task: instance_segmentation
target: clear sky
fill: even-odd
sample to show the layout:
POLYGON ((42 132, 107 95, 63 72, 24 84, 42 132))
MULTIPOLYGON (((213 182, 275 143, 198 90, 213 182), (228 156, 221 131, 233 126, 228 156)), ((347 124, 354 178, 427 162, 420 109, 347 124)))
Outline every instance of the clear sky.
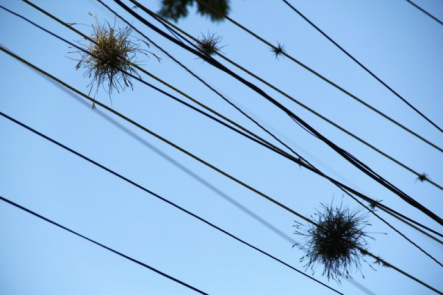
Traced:
MULTIPOLYGON (((330 290, 278 263, 0 116, 0 195, 110 247, 145 263, 210 294, 335 294, 330 290)), ((68 146, 299 269, 305 271, 299 260, 305 253, 292 246, 294 220, 300 219, 157 139, 100 108, 93 110, 91 104, 66 92, 26 66, 2 52, 0 56, 0 111, 68 146), (265 226, 241 208, 246 208, 282 232, 286 238, 265 226), (139 137, 131 136, 102 117, 102 112, 139 137), (220 191, 216 191, 195 178, 192 172, 220 191)), ((292 1, 292 4, 411 103, 442 128, 443 124, 443 27, 404 0, 378 1, 292 1)), ((326 180, 250 141, 137 81, 133 81, 134 88, 110 96, 101 88, 96 96, 98 100, 201 158, 307 217, 315 213, 324 202, 358 208, 358 204, 326 180)), ((0 201, 0 294, 193 294, 191 290, 0 201)), ((275 58, 269 47, 228 22, 214 23, 191 10, 189 16, 179 21, 178 26, 196 37, 211 33, 221 36, 221 53, 389 155, 443 186, 443 153, 396 126, 285 57, 275 58)), ((443 149, 443 135, 359 67, 280 1, 237 1, 231 1, 231 17, 273 44, 282 44, 287 53, 443 149)), ((112 1, 105 1, 161 46, 285 141, 296 151, 328 175, 441 233, 442 227, 358 170, 264 99, 231 77, 168 41, 132 18, 112 1)), ((437 215, 443 217, 443 192, 431 184, 417 181, 416 176, 325 122, 258 81, 216 57, 221 62, 261 88, 335 143, 348 151, 437 215)), ((75 68, 79 55, 67 44, 0 9, 0 44, 6 48, 83 92, 88 93, 89 78, 75 68)), ((371 252, 443 292, 443 269, 373 216, 368 214, 371 252)), ((138 59, 146 70, 263 137, 274 141, 153 46, 146 48, 135 32, 133 40, 159 57, 139 55, 138 59)), ((322 277, 322 265, 318 265, 314 277, 345 294, 436 294, 389 268, 373 265, 375 271, 364 264, 361 273, 353 273, 354 283, 346 280, 340 284, 322 277)), ((125 25, 94 0, 52 1, 37 3, 44 9, 89 35, 94 19, 88 13, 121 27, 125 25)), ((82 38, 21 1, 0 0, 1 5, 23 15, 70 41, 77 42, 82 38)), ((380 211, 380 215, 439 260, 443 261, 443 246, 380 211)), ((416 0, 418 4, 443 21, 443 0, 416 0)), ((158 11, 160 1, 141 1, 152 10, 158 11)), ((146 76, 141 78, 175 95, 173 91, 146 76)))

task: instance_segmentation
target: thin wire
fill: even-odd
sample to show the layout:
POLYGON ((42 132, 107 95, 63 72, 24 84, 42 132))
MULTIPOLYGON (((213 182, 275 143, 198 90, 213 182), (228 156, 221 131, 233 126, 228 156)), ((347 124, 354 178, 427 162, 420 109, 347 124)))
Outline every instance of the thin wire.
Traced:
MULTIPOLYGON (((373 254, 367 253, 366 254, 374 258, 378 261, 381 261, 384 265, 389 266, 403 274, 411 278, 412 279, 416 280, 417 282, 421 283, 420 281, 404 272, 393 266, 385 262, 378 257, 374 256, 373 254)), ((92 98, 91 100, 93 101, 92 98)), ((312 224, 312 221, 311 222, 312 224)))
POLYGON ((375 210, 371 209, 356 198, 351 194, 345 190, 346 189, 340 188, 349 196, 361 206, 363 207, 371 213, 397 233, 420 251, 431 259, 441 267, 443 267, 443 264, 417 244, 410 239, 404 234, 397 229, 376 213, 375 210))
MULTIPOLYGON (((328 179, 335 184, 347 194, 352 198, 355 198, 347 192, 349 191, 353 192, 358 195, 365 200, 373 204, 375 201, 369 198, 361 196, 355 192, 351 189, 333 180, 323 174, 311 164, 307 161, 302 158, 294 151, 293 151, 300 159, 295 159, 272 145, 272 144, 266 142, 269 146, 258 141, 227 125, 197 109, 190 107, 195 110, 205 115, 221 124, 262 145, 299 164, 320 175, 328 179), (305 163, 299 163, 301 158, 305 163)), ((404 238, 428 256, 435 259, 403 235, 400 233, 404 238)), ((41 9, 32 4, 31 5, 35 8, 56 20, 62 22, 58 19, 41 9)), ((396 231, 399 232, 388 223, 380 217, 376 215, 376 216, 396 231)), ((175 98, 164 92, 160 91, 162 93, 183 103, 183 102, 175 98)), ((384 211, 397 218, 397 216, 385 210, 384 211)), ((138 77, 136 79, 146 84, 145 82, 138 77)), ((64 41, 67 42, 67 41, 62 38, 55 35, 55 36, 64 41)), ((429 236, 428 234, 420 230, 419 231, 429 236)), ((80 48, 68 42, 71 45, 77 47, 79 50, 80 48)), ((436 240, 434 237, 430 236, 432 239, 436 240)), ((148 84, 147 85, 159 90, 148 84)), ((63 82, 58 81, 62 84, 63 82)), ((68 88, 69 86, 64 85, 68 88)), ((185 105, 190 106, 185 103, 185 105)), ((367 209, 371 212, 373 211, 367 209)), ((249 132, 250 134, 254 134, 249 132)), ((258 136, 255 137, 259 138, 258 136)), ((417 229, 416 227, 413 228, 417 229)))
MULTIPOLYGON (((289 95, 263 79, 250 72, 220 53, 221 52, 216 52, 216 54, 228 62, 232 64, 266 85, 299 105, 323 120, 367 146, 378 153, 419 177, 423 175, 380 150, 371 144, 360 138, 337 124, 308 107, 289 95)), ((394 120, 380 112, 351 94, 345 91, 350 97, 355 99, 392 122, 409 132, 438 150, 443 152, 440 148, 424 139, 394 120)), ((228 16, 214 10, 213 13, 217 13, 224 17, 232 23, 268 46, 273 47, 272 44, 232 19, 228 16)), ((195 42, 199 41, 191 35, 182 30, 162 17, 162 20, 168 23, 168 24, 195 41, 195 42)), ((291 60, 306 68, 307 67, 284 51, 281 53, 286 56, 291 60)), ((441 190, 443 190, 443 186, 440 185, 428 178, 423 179, 441 190)), ((201 4, 207 6, 208 10, 212 7, 200 0, 196 0, 201 4)), ((321 78, 316 72, 312 72, 321 78)), ((308 70, 312 71, 311 69, 307 68, 308 70)))
MULTIPOLYGON (((341 189, 348 195, 369 211, 399 234, 422 252, 439 264, 440 264, 437 260, 417 245, 396 229, 386 221, 376 214, 374 212, 357 200, 342 186, 335 184, 341 189)), ((31 3, 27 3, 29 4, 43 13, 69 28, 72 29, 81 35, 85 38, 94 42, 94 41, 80 32, 74 29, 67 25, 63 22, 55 17, 51 15, 47 12, 43 10, 31 3)), ((322 175, 320 171, 307 161, 299 156, 296 152, 291 149, 291 151, 297 155, 301 159, 307 163, 312 169, 310 169, 320 175, 322 175)), ((104 6, 110 10, 115 14, 116 13, 112 10, 107 6, 101 2, 104 6)), ((275 147, 275 153, 279 149, 275 147)), ((258 123, 254 121, 255 123, 261 127, 258 123)), ((148 41, 152 41, 148 38, 147 37, 148 41)), ((239 133, 243 135, 245 134, 239 133)), ((266 131, 269 133, 267 130, 266 131)))
MULTIPOLYGON (((306 160, 299 156, 295 151, 291 150, 295 154, 300 158, 297 160, 291 159, 288 155, 281 151, 276 147, 272 146, 272 144, 266 142, 269 146, 264 145, 265 147, 269 148, 274 151, 297 163, 301 164, 300 159, 304 161, 307 164, 303 166, 320 175, 328 179, 330 178, 323 174, 311 164, 306 160)), ((382 218, 375 214, 375 216, 397 232, 409 242, 435 261, 435 259, 422 249, 398 231, 382 218)), ((353 190, 341 184, 330 179, 330 181, 337 185, 341 189, 348 195, 355 200, 353 196, 348 193, 353 190)), ((64 24, 62 21, 56 18, 45 11, 36 6, 31 3, 27 3, 35 8, 49 16, 54 19, 64 24)), ((214 118, 213 117, 201 112, 202 111, 196 110, 201 113, 231 129, 238 132, 237 130, 233 129, 229 126, 227 126, 223 123, 214 118)), ((372 199, 366 198, 361 197, 372 204, 374 202, 372 199)), ((241 132, 238 133, 245 136, 252 140, 258 142, 254 139, 253 139, 246 135, 241 132)), ((86 36, 74 29, 73 30, 77 32, 87 39, 90 38, 86 36)), ((419 231, 429 236, 428 234, 420 230, 419 231)), ((72 28, 71 27, 65 24, 68 28, 72 28)), ((142 79, 141 82, 146 84, 142 79)), ((161 92, 164 94, 168 95, 167 93, 161 92)), ((177 99, 169 95, 169 96, 177 100, 177 99)), ((373 211, 368 209, 370 213, 373 211)), ((249 132, 250 134, 254 135, 253 133, 249 132)), ((398 218, 395 214, 394 217, 398 218)), ((432 235, 431 237, 436 240, 432 235)), ((69 41, 68 43, 72 45, 69 41)), ((138 81, 140 79, 137 77, 138 81)), ((389 211, 388 213, 392 215, 389 211)), ((363 207, 368 208, 364 206, 364 204, 363 207)), ((59 38, 61 37, 56 36, 59 38)), ((258 136, 255 137, 259 138, 258 136)), ((263 143, 257 142, 262 144, 263 143)), ((388 208, 391 210, 393 209, 388 208)))
MULTIPOLYGON (((443 219, 405 193, 382 177, 361 161, 345 150, 341 148, 328 139, 315 129, 280 103, 274 99, 257 86, 233 72, 212 58, 197 51, 179 42, 140 16, 124 4, 119 0, 113 0, 144 24, 164 37, 198 56, 209 63, 228 74, 254 91, 272 103, 311 132, 319 139, 325 143, 345 159, 374 180, 401 198, 412 206, 426 214, 432 219, 441 225, 443 225, 443 219)), ((151 16, 152 12, 148 9, 134 0, 129 0, 151 16)))
MULTIPOLYGON (((208 117, 230 129, 277 153, 298 164, 323 177, 329 180, 347 193, 351 192, 371 204, 375 204, 384 211, 397 218, 398 215, 402 215, 394 210, 388 207, 389 211, 386 210, 384 205, 378 203, 374 200, 343 184, 324 174, 319 170, 317 169, 307 161, 303 159, 299 156, 299 160, 295 158, 262 139, 262 142, 232 127, 212 116, 203 112, 171 95, 155 87, 135 76, 132 77, 177 101, 208 117), (390 212, 395 212, 398 214, 394 215, 390 212)), ((47 76, 75 92, 94 102, 94 100, 86 96, 77 90, 33 65, 17 56, 11 52, 4 49, 0 48, 2 50, 31 67, 47 76)), ((56 35, 55 36, 68 43, 72 46, 76 47, 77 46, 56 35)), ((435 239, 427 233, 419 230, 422 233, 435 239)), ((430 230, 422 225, 418 223, 417 224, 426 229, 430 230)), ((250 132, 249 133, 256 135, 250 132)))
POLYGON ((33 133, 70 152, 96 166, 117 177, 162 201, 210 226, 211 227, 221 232, 238 241, 278 262, 307 277, 335 292, 339 294, 343 294, 335 289, 308 275, 299 270, 283 261, 268 253, 239 238, 238 237, 219 227, 199 216, 195 214, 154 192, 137 183, 114 171, 95 161, 72 149, 45 135, 36 130, 13 118, 1 112, 0 111, 0 115, 33 133))
POLYGON ((353 56, 336 42, 324 32, 304 15, 286 0, 281 0, 288 6, 301 17, 326 38, 344 53, 374 78, 396 96, 428 122, 441 132, 443 133, 443 129, 441 128, 426 116, 410 103, 402 96, 382 80, 353 56))
MULTIPOLYGON (((430 257, 435 261, 437 261, 433 258, 432 257, 433 256, 431 256, 425 252, 419 247, 417 247, 420 251, 424 252, 426 255, 430 257)), ((385 223, 389 225, 388 223, 384 221, 385 223)), ((412 244, 415 246, 416 246, 413 242, 412 244)), ((406 238, 408 241, 410 240, 406 238)), ((170 30, 167 26, 166 27, 170 30)), ((99 2, 101 1, 99 0, 98 0, 99 2)), ((310 132, 309 129, 308 132, 310 132)))
MULTIPOLYGON (((310 223, 320 228, 323 228, 315 222, 307 218, 283 204, 270 197, 258 190, 252 187, 232 176, 216 167, 201 159, 189 152, 164 138, 143 126, 103 104, 93 99, 79 91, 71 87, 57 78, 43 71, 37 67, 24 60, 12 53, 1 47, 0 48, 1 50, 17 59, 45 75, 67 87, 71 90, 110 112, 157 138, 171 146, 196 160, 246 188, 252 191, 282 208, 290 212, 309 223, 310 223)), ((379 263, 381 263, 385 266, 390 267, 398 272, 437 293, 443 295, 443 293, 434 288, 415 277, 387 262, 383 259, 361 248, 357 248, 363 253, 373 258, 379 263)))
MULTIPOLYGON (((121 124, 111 117, 107 115, 99 109, 95 109, 95 113, 96 113, 105 120, 131 137, 176 167, 218 195, 269 229, 287 241, 290 242, 293 247, 296 246, 301 250, 306 252, 306 249, 292 238, 259 216, 213 185, 177 161, 149 143, 140 136, 121 124)), ((89 105, 83 100, 61 85, 45 76, 41 76, 66 93, 84 106, 88 107, 89 105)), ((372 291, 367 288, 350 277, 346 280, 367 294, 371 295, 375 295, 372 291)))
MULTIPOLYGON (((133 29, 136 31, 178 64, 219 96, 229 104, 253 122, 272 137, 292 152, 298 156, 299 155, 286 144, 244 112, 238 107, 220 93, 191 71, 185 66, 140 31, 127 21, 124 19, 108 6, 99 0, 100 3, 122 20, 133 29)), ((219 114, 211 109, 206 107, 190 97, 189 95, 185 94, 169 84, 148 73, 137 65, 134 65, 136 68, 160 82, 179 93, 183 95, 207 109, 213 113, 219 116, 238 127, 244 129, 240 126, 219 114)), ((66 27, 76 32, 81 35, 86 39, 94 43, 94 40, 68 25, 59 19, 26 0, 23 1, 62 24, 66 27)), ((364 141, 344 130, 346 132, 380 153, 411 172, 420 177, 420 174, 403 164, 382 152, 364 141)), ((428 178, 424 179, 443 191, 443 188, 428 178)), ((176 39, 180 37, 175 33, 176 39)), ((245 130, 250 134, 252 133, 245 130)))
POLYGON ((128 260, 142 266, 167 278, 190 289, 198 293, 208 295, 208 294, 190 285, 155 268, 142 262, 122 253, 107 246, 94 240, 83 235, 60 224, 47 218, 24 207, 0 195, 0 200, 26 212, 53 225, 71 233, 98 246, 107 250, 128 260))
MULTIPOLYGON (((148 72, 144 69, 135 64, 130 64, 145 74, 159 82, 178 93, 184 96, 195 103, 231 124, 247 133, 253 137, 267 145, 272 146, 272 144, 233 121, 212 109, 180 90, 168 83, 152 74, 148 72)), ((95 41, 81 32, 59 19, 32 3, 26 0, 23 1, 39 11, 43 13, 73 31, 80 35, 84 38, 94 43, 95 41)), ((189 107, 203 114, 204 113, 190 105, 177 98, 167 94, 161 91, 157 88, 141 79, 138 77, 122 71, 126 74, 146 85, 189 107)), ((86 53, 90 54, 90 53, 67 41, 59 37, 54 34, 54 36, 62 40, 72 46, 86 53)), ((218 94, 228 101, 227 99, 209 85, 210 84, 205 84, 218 94)), ((151 43, 162 50, 163 50, 150 39, 146 37, 151 43)), ((187 71, 192 72, 183 65, 177 60, 174 60, 181 64, 187 71)), ((211 116, 208 116, 212 119, 215 119, 211 116)), ((277 149, 276 147, 272 147, 272 149, 277 149)), ((165 51, 166 55, 168 53, 165 51)), ((201 81, 205 83, 202 79, 201 81)), ((271 134, 267 131, 271 136, 271 134)), ((169 57, 173 58, 172 56, 169 57)))
POLYGON ((443 25, 443 22, 425 10, 413 2, 409 0, 405 0, 416 8, 418 9, 437 22, 441 25, 443 25))
MULTIPOLYGON (((248 135, 238 130, 199 110, 164 92, 160 91, 160 92, 200 113, 230 129, 260 144, 274 152, 275 152, 300 165, 307 168, 313 172, 329 180, 337 186, 344 192, 360 204, 362 204, 353 196, 348 192, 352 192, 371 204, 376 204, 377 202, 371 199, 336 181, 324 174, 310 163, 299 155, 293 150, 287 146, 299 159, 296 159, 248 130, 225 118, 227 120, 234 125, 237 126, 256 138, 252 138, 248 135)), ((380 203, 378 207, 387 213, 411 226, 422 233, 443 244, 442 242, 425 232, 402 219, 403 216, 388 207, 384 208, 380 203)), ((26 0, 24 0, 25 2, 38 10, 48 16, 84 37, 94 43, 94 41, 87 36, 77 30, 66 24, 62 21, 44 10, 26 0)), ((435 261, 437 260, 418 246, 401 233, 386 221, 376 214, 373 214, 379 219, 397 232, 409 242, 435 261)), ((130 76, 149 86, 157 90, 159 90, 137 77, 130 76)), ((99 0, 98 1, 116 15, 122 19, 122 18, 106 5, 99 0)), ((414 221, 414 223, 434 233, 436 232, 414 221)), ((267 132, 271 133, 265 129, 258 123, 251 118, 250 119, 267 132)), ((202 106, 219 116, 224 117, 203 105, 202 106)), ((363 205, 361 206, 365 207, 369 212, 373 213, 374 212, 363 205)), ((153 42, 143 34, 141 35, 146 37, 148 41, 153 42)), ((56 36, 66 42, 64 39, 56 36)), ((154 42, 153 45, 158 46, 154 42)), ((185 66, 185 70, 189 70, 185 66)), ((79 47, 75 46, 76 48, 80 49, 79 47)), ((86 53, 90 54, 82 49, 86 53)), ((73 44, 67 42, 71 45, 73 44)), ((180 64, 182 63, 176 61, 180 64)), ((161 50, 164 50, 160 47, 161 50)), ((408 219, 407 217, 403 217, 408 219)), ((127 23, 127 22, 123 19, 127 23)))
MULTIPOLYGON (((349 92, 343 88, 328 79, 290 55, 285 50, 281 54, 283 55, 324 81, 365 106, 380 115, 386 119, 434 148, 443 153, 443 149, 396 121, 349 92)), ((215 53, 228 62, 275 90, 289 99, 303 107, 346 133, 357 139, 359 138, 351 134, 337 125, 313 111, 296 100, 261 78, 250 72, 218 52, 215 53)), ((275 48, 275 46, 247 28, 226 15, 222 15, 233 24, 246 32, 271 48, 275 48)), ((157 16, 183 33, 189 35, 160 16, 157 16)), ((201 0, 197 0, 200 4, 206 5, 201 0)), ((214 13, 219 13, 221 12, 214 11, 214 13)), ((187 36, 192 38, 192 36, 187 36)), ((210 6, 208 6, 209 10, 210 6)))

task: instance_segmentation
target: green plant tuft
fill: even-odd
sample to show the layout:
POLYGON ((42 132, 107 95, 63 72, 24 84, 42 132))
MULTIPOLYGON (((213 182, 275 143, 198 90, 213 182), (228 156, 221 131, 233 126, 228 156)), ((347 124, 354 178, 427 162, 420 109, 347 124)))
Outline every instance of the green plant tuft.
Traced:
POLYGON ((138 75, 134 67, 137 64, 135 58, 137 53, 141 52, 145 54, 145 51, 139 48, 138 45, 130 40, 130 36, 132 29, 128 27, 116 29, 107 22, 103 24, 97 23, 91 26, 93 31, 89 40, 90 44, 84 46, 87 53, 79 50, 81 57, 75 69, 86 68, 85 76, 92 78, 92 82, 87 86, 91 87, 90 92, 96 85, 96 94, 101 85, 110 95, 114 89, 119 92, 128 87, 133 88, 129 74, 138 75))

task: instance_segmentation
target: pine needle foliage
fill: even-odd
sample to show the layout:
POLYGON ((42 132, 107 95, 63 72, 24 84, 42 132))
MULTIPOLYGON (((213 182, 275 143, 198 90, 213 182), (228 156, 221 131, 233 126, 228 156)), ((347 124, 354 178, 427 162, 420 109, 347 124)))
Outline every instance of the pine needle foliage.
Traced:
POLYGON ((193 6, 195 1, 197 5, 197 12, 204 16, 209 16, 211 20, 216 22, 224 20, 224 15, 228 14, 230 9, 230 5, 229 0, 195 0, 161 0, 161 8, 159 14, 176 22, 181 18, 187 17, 188 13, 188 6, 193 6))
POLYGON ((361 210, 356 210, 352 211, 347 207, 322 204, 322 211, 318 211, 312 217, 318 226, 311 224, 302 224, 298 222, 293 226, 297 229, 294 233, 303 237, 301 244, 305 246, 307 250, 307 254, 301 257, 300 261, 305 263, 306 269, 310 268, 315 273, 315 266, 319 263, 323 264, 324 268, 322 275, 334 280, 340 282, 343 277, 347 278, 351 277, 350 273, 354 270, 359 270, 361 273, 361 261, 367 262, 362 257, 367 253, 368 243, 366 238, 372 238, 365 232, 365 228, 370 225, 366 219, 367 215, 361 214, 361 210))
POLYGON ((85 76, 92 78, 92 82, 87 86, 91 86, 90 93, 96 84, 96 94, 101 85, 110 95, 114 89, 119 92, 129 87, 134 87, 128 74, 138 75, 134 67, 136 64, 136 53, 146 53, 137 44, 130 40, 130 36, 132 29, 128 27, 122 28, 116 28, 107 22, 101 24, 97 21, 96 24, 91 26, 93 31, 90 37, 90 44, 85 46, 85 50, 89 53, 79 51, 81 57, 76 66, 76 69, 86 68, 85 76))

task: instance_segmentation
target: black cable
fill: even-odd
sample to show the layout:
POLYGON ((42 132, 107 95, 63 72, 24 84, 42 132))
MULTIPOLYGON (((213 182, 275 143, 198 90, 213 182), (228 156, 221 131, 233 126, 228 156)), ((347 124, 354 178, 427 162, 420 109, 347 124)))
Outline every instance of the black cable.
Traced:
MULTIPOLYGON (((409 242, 412 244, 425 254, 430 257, 435 261, 436 261, 435 258, 434 258, 422 249, 417 245, 410 240, 393 227, 383 219, 377 215, 375 213, 375 217, 376 216, 389 226, 392 228, 401 235, 409 242)), ((316 172, 316 168, 307 161, 303 159, 307 164, 308 166, 306 167, 313 171, 317 173, 320 175, 322 175, 318 168, 316 172)), ((348 194, 350 193, 343 188, 345 187, 336 184, 336 185, 352 198, 355 199, 352 195, 348 194)), ((48 15, 49 14, 43 11, 41 12, 43 12, 48 15)), ((273 150, 277 152, 278 152, 277 149, 273 150)), ((224 124, 226 127, 230 127, 231 126, 227 126, 224 124)), ((286 156, 282 153, 280 153, 280 154, 286 156)), ((239 133, 243 135, 245 135, 241 133, 241 132, 239 133)), ((372 211, 368 209, 371 213, 372 211)), ((299 162, 300 161, 295 161, 295 162, 299 162)), ((42 10, 40 9, 39 9, 40 11, 42 10)), ((233 129, 234 131, 236 130, 234 129, 233 129)), ((248 135, 247 137, 249 138, 248 135)), ((358 202, 357 199, 356 201, 358 202)), ((359 203, 361 204, 360 201, 359 203)), ((364 204, 363 206, 365 207, 364 204)), ((28 2, 27 0, 26 2, 28 2)), ((255 139, 254 141, 256 141, 255 139)), ((300 158, 298 159, 300 160, 300 158)), ((293 160, 292 158, 291 160, 293 160)), ((304 164, 303 166, 305 166, 304 164)), ((327 176, 325 176, 323 175, 325 177, 327 176)), ((272 148, 271 149, 272 151, 272 148)))
POLYGON ((0 115, 9 120, 35 134, 70 152, 75 155, 100 168, 111 174, 132 185, 162 201, 199 220, 213 228, 248 246, 261 253, 276 261, 309 278, 335 292, 342 295, 344 294, 310 276, 281 260, 243 240, 197 215, 193 213, 157 194, 137 183, 114 171, 93 160, 70 148, 47 136, 34 129, 15 119, 1 112, 0 111, 0 115))
POLYGON ((326 38, 344 53, 374 78, 384 86, 392 93, 400 99, 417 113, 436 128, 443 133, 443 129, 441 128, 421 112, 410 103, 398 93, 382 80, 371 71, 354 57, 336 42, 311 21, 292 5, 286 0, 281 0, 286 4, 295 12, 326 38))
MULTIPOLYGON (((383 222, 386 224, 408 241, 426 255, 432 259, 439 264, 440 264, 437 260, 421 248, 416 244, 409 239, 403 234, 395 228, 382 218, 376 214, 362 203, 355 199, 355 197, 350 194, 344 187, 331 181, 335 184, 341 189, 348 195, 361 205, 367 209, 383 222)), ((303 165, 312 171, 327 178, 327 177, 306 160, 302 158, 294 151, 293 152, 300 158, 297 160, 301 161, 300 160, 304 161, 307 166, 303 165)), ((51 15, 45 11, 34 5, 28 1, 24 1, 27 3, 31 5, 35 8, 42 12, 61 23, 63 23, 63 22, 51 15)), ((287 156, 282 153, 278 152, 277 148, 276 147, 274 151, 288 158, 287 156)), ((277 232, 275 228, 273 229, 276 233, 277 232)), ((422 231, 416 228, 415 228, 423 233, 422 231)), ((215 119, 210 116, 209 117, 213 119, 215 119)), ((229 126, 224 125, 228 128, 229 126)), ((241 133, 240 131, 240 134, 245 135, 241 133)), ((81 34, 83 33, 77 32, 81 34)), ((71 27, 68 28, 72 29, 71 27)), ((432 236, 429 237, 433 238, 432 236)))
MULTIPOLYGON (((143 72, 154 78, 181 94, 192 100, 194 102, 235 126, 244 131, 238 131, 239 133, 256 142, 259 143, 280 154, 284 153, 283 151, 279 152, 279 149, 259 136, 246 129, 218 113, 184 93, 152 75, 147 72, 143 72)), ((236 131, 238 130, 197 108, 183 101, 182 100, 163 91, 142 79, 123 70, 118 69, 123 73, 129 76, 178 102, 204 115, 230 129, 236 131)), ((193 75, 208 87, 228 102, 231 103, 230 101, 199 77, 196 75, 172 56, 150 39, 139 31, 128 22, 123 19, 122 20, 126 22, 134 29, 144 36, 146 39, 180 65, 186 70, 193 75)), ((24 2, 72 30, 88 40, 88 37, 74 28, 66 24, 62 21, 34 4, 26 0, 24 2)), ((93 55, 85 50, 58 36, 39 26, 36 26, 39 28, 74 47, 88 54, 93 55)), ((110 10, 115 13, 115 12, 103 3, 102 4, 110 10)), ((270 133, 265 128, 265 131, 272 136, 274 136, 270 133)), ((259 127, 264 128, 257 123, 256 123, 259 127)), ((142 68, 137 67, 138 69, 143 70, 142 68)), ((24 20, 29 21, 28 20, 22 17, 24 20)), ((243 113, 241 109, 237 109, 243 113)), ((31 24, 35 25, 34 23, 30 22, 31 24)), ((245 116, 249 117, 246 113, 245 116)), ((95 55, 94 57, 98 59, 95 55)), ((250 119, 254 121, 251 117, 250 119)))
MULTIPOLYGON (((423 174, 416 171, 385 153, 379 149, 330 120, 295 99, 286 93, 254 74, 239 65, 220 53, 221 52, 216 52, 216 54, 225 60, 276 91, 323 120, 347 134, 383 156, 397 164, 412 173, 419 179, 423 174)), ((379 111, 330 81, 297 60, 285 51, 284 50, 281 54, 298 64, 333 86, 337 87, 337 88, 375 112, 379 114, 398 126, 440 151, 443 152, 443 150, 402 125, 379 111)), ((228 16, 215 10, 205 2, 201 0, 196 1, 210 10, 229 21, 236 26, 268 46, 274 48, 272 44, 228 16)), ((428 182, 443 191, 443 187, 427 177, 422 180, 428 182)), ((196 41, 197 39, 172 24, 163 18, 169 25, 173 26, 182 33, 196 41)))
MULTIPOLYGON (((434 213, 399 189, 372 170, 365 164, 343 149, 339 147, 325 137, 299 117, 277 101, 271 97, 258 87, 230 70, 214 59, 186 45, 179 42, 140 16, 119 0, 113 0, 115 2, 141 22, 159 34, 185 49, 193 53, 209 63, 233 77, 259 94, 279 108, 289 116, 301 124, 321 140, 356 167, 376 181, 411 205, 424 213, 441 225, 443 225, 443 219, 438 216, 434 213)), ((129 0, 148 14, 154 17, 151 11, 136 1, 134 0, 129 0)))
MULTIPOLYGON (((335 83, 323 76, 319 73, 301 62, 283 50, 281 54, 316 76, 325 82, 329 84, 368 108, 409 133, 441 152, 443 152, 441 148, 429 141, 410 129, 401 124, 364 101, 335 83)), ((324 120, 351 136, 372 148, 374 148, 354 135, 306 106, 268 82, 242 67, 225 56, 218 52, 216 54, 225 60, 243 71, 281 94, 314 114, 324 120)), ((227 15, 226 14, 222 15, 219 11, 213 10, 213 12, 223 17, 236 26, 271 48, 274 50, 275 46, 249 29, 239 23, 227 15)), ((199 4, 205 5, 209 10, 211 7, 201 0, 197 0, 199 4)), ((411 171, 413 169, 408 169, 419 177, 419 173, 411 171)), ((174 25, 169 22, 167 23, 174 26, 174 25)), ((180 29, 175 26, 177 30, 180 29)), ((163 20, 168 21, 163 18, 163 20)), ((185 33, 189 36, 189 34, 185 33)))
MULTIPOLYGON (((230 128, 235 131, 264 146, 269 148, 274 151, 297 163, 322 176, 328 179, 335 184, 347 194, 352 198, 355 198, 349 194, 348 190, 355 193, 365 200, 369 202, 374 203, 372 199, 364 196, 360 196, 358 193, 351 189, 330 178, 322 173, 311 164, 307 161, 299 156, 301 158, 296 159, 279 150, 276 146, 274 149, 270 143, 268 146, 250 137, 223 123, 209 115, 202 113, 202 114, 206 115, 211 118, 220 123, 226 127, 230 128), (301 162, 302 159, 305 162, 301 162)), ((401 233, 380 217, 375 215, 385 223, 396 231, 415 246, 421 251, 431 258, 435 259, 403 235, 401 233)), ((52 33, 51 34, 73 46, 79 49, 84 51, 84 50, 75 45, 52 33)), ((41 70, 21 59, 16 56, 15 57, 24 62, 35 69, 41 72, 41 70)), ((32 5, 36 8, 47 15, 55 18, 39 8, 34 5, 32 5)), ((146 83, 138 77, 133 77, 141 82, 146 83)), ((414 228, 427 235, 429 235, 416 228, 414 228)), ((48 32, 47 30, 42 28, 39 25, 38 27, 48 32)), ((63 84, 63 82, 59 81, 58 82, 63 84)), ((43 74, 48 75, 47 72, 43 74)), ((55 77, 50 77, 53 79, 55 77)), ((28 3, 28 1, 24 1, 28 3)), ((69 86, 65 86, 69 88, 69 86)), ((74 91, 76 90, 70 89, 74 91)), ((196 110, 200 112, 202 111, 196 110)), ((161 93, 165 94, 164 92, 161 93)), ((433 238, 432 236, 429 237, 433 238)))
MULTIPOLYGON (((268 145, 263 143, 236 129, 201 111, 190 106, 195 110, 238 133, 252 140, 300 165, 320 175, 329 180, 340 188, 349 195, 349 191, 355 194, 364 200, 372 204, 376 204, 376 201, 341 183, 322 173, 322 172, 311 165, 306 160, 302 161, 293 157, 270 144, 268 145)), ((8 51, 3 48, 0 48, 2 50, 43 74, 47 76, 75 92, 92 101, 94 101, 77 90, 68 85, 17 56, 11 52, 8 51)), ((184 152, 197 160, 221 173, 231 179, 245 186, 245 184, 236 179, 215 167, 205 162, 199 158, 185 151, 184 152)), ((258 193, 262 196, 297 215, 297 213, 292 210, 259 192, 258 193)), ((54 34, 58 38, 79 49, 82 49, 54 34)), ((181 102, 179 99, 174 97, 167 93, 160 91, 162 93, 181 102)), ((132 76, 136 79, 146 84, 146 83, 138 77, 132 76)), ((113 111, 113 112, 127 120, 127 118, 113 111)), ((134 124, 140 127, 137 123, 130 121, 134 124)), ((427 235, 428 234, 420 230, 418 230, 427 235)), ((247 184, 246 187, 251 188, 247 184)), ((299 217, 304 218, 300 214, 299 217)), ((254 188, 253 191, 257 192, 254 188)), ((395 212, 392 208, 391 211, 395 212)), ((41 28, 46 31, 48 30, 41 28)), ((185 103, 185 105, 189 106, 185 103)))
POLYGON ((160 46, 156 44, 153 40, 144 34, 129 22, 122 17, 116 12, 113 10, 101 0, 96 0, 123 21, 135 31, 143 37, 160 50, 176 63, 182 67, 186 71, 199 81, 216 94, 235 109, 261 129, 289 150, 294 154, 300 158, 302 158, 292 148, 281 140, 275 135, 254 119, 250 116, 234 103, 222 94, 200 77, 183 64, 160 46))
MULTIPOLYGON (((47 73, 26 61, 9 51, 1 47, 0 50, 1 50, 24 63, 32 68, 56 81, 78 94, 93 102, 123 119, 169 145, 216 171, 228 178, 234 181, 284 209, 292 213, 302 219, 318 227, 320 226, 313 221, 307 218, 285 205, 279 202, 256 189, 250 186, 225 172, 203 160, 182 148, 171 142, 134 121, 103 104, 89 97, 63 82, 57 78, 47 73)), ((383 265, 391 268, 431 290, 443 295, 442 293, 429 285, 391 264, 364 249, 359 249, 377 261, 383 263, 383 265)))
POLYGON ((405 0, 409 3, 424 13, 431 18, 436 21, 441 25, 443 25, 443 22, 425 10, 413 2, 409 0, 405 0))
POLYGON ((51 224, 71 233, 92 243, 105 249, 126 259, 137 264, 142 266, 167 278, 190 289, 198 293, 208 295, 208 294, 188 284, 165 273, 157 269, 142 262, 120 252, 109 247, 94 240, 83 235, 60 224, 51 220, 20 205, 7 199, 0 195, 0 200, 11 205, 28 213, 51 224))

